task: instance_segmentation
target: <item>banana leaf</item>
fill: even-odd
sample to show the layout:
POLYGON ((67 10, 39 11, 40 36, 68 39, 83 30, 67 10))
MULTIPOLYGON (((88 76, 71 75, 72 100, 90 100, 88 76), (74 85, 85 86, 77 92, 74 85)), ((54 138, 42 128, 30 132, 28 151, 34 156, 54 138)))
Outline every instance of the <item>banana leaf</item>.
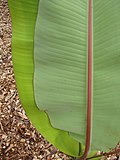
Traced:
MULTIPOLYGON (((25 0, 27 1, 19 0, 8 0, 12 21, 12 55, 16 82, 21 102, 29 118, 40 133, 49 141, 65 153, 77 157, 82 155, 86 144, 86 132, 87 110, 88 80, 89 82, 88 74, 89 70, 88 63, 89 59, 88 55, 89 49, 88 45, 89 33, 89 1, 87 0, 37 0, 25 0)), ((120 14, 119 10, 120 6, 120 0, 107 0, 92 0, 92 74, 91 72, 92 79, 91 102, 92 100, 91 137, 90 143, 91 153, 97 150, 107 151, 115 146, 120 139, 120 73, 120 26, 120 14)))

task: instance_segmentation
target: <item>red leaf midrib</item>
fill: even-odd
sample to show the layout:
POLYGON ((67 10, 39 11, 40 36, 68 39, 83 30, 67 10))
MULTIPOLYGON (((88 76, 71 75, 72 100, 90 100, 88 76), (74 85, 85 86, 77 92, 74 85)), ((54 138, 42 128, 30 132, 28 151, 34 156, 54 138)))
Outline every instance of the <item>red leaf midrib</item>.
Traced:
POLYGON ((87 102, 87 114, 86 129, 86 141, 84 153, 82 157, 81 156, 80 160, 85 160, 87 158, 89 151, 90 147, 91 133, 91 124, 92 114, 91 116, 92 112, 92 0, 89 0, 88 15, 88 87, 87 102))

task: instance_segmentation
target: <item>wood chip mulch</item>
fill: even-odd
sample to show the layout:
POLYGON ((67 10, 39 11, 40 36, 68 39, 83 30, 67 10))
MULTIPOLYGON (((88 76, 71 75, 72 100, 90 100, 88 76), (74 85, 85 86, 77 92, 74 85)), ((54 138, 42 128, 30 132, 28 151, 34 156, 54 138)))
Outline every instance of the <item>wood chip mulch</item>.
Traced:
MULTIPOLYGON (((36 130, 28 119, 23 109, 19 100, 18 93, 16 87, 13 70, 12 58, 11 51, 11 35, 12 37, 11 28, 11 19, 8 7, 7 0, 1 0, 0 3, 0 160, 72 160, 73 158, 66 155, 61 152, 45 140, 41 134, 36 131, 36 130)), ((113 155, 114 157, 110 159, 115 159, 117 158, 113 155)))

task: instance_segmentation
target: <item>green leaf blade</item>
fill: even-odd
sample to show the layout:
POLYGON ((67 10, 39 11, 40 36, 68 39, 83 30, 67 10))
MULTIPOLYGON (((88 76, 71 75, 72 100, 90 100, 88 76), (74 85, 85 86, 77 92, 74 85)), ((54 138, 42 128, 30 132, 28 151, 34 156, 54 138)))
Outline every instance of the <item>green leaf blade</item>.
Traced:
POLYGON ((20 99, 21 102, 25 110, 28 117, 32 122, 32 123, 43 136, 49 141, 57 147, 62 151, 69 155, 78 156, 79 154, 79 143, 70 137, 67 132, 66 132, 56 129, 53 128, 50 123, 49 118, 45 112, 39 110, 36 105, 34 98, 33 80, 34 72, 34 59, 33 61, 34 53, 34 33, 37 14, 38 4, 39 0, 33 0, 35 1, 29 0, 24 1, 22 0, 16 0, 18 1, 9 0, 8 3, 9 3, 9 7, 12 19, 12 57, 14 68, 15 78, 20 99), (62 138, 62 142, 61 144, 61 140, 62 138))
POLYGON ((119 27, 120 25, 119 14, 120 2, 119 0, 113 1, 115 0, 108 1, 110 0, 100 1, 101 0, 96 1, 94 0, 93 3, 93 39, 93 61, 94 59, 93 66, 93 113, 92 144, 92 148, 100 149, 103 150, 107 150, 110 148, 114 148, 119 141, 120 139, 120 117, 119 119, 120 113, 120 76, 119 72, 120 66, 120 31, 119 27))
POLYGON ((51 124, 56 128, 77 134, 79 134, 84 137, 81 141, 85 142, 85 135, 86 103, 86 88, 87 82, 86 78, 87 74, 87 63, 86 65, 87 57, 87 13, 88 1, 75 1, 77 2, 70 1, 69 3, 65 0, 59 1, 53 0, 51 1, 41 1, 39 8, 38 19, 37 17, 35 36, 35 59, 34 57, 35 67, 34 85, 35 87, 35 98, 37 105, 41 110, 45 110, 49 115, 51 124))

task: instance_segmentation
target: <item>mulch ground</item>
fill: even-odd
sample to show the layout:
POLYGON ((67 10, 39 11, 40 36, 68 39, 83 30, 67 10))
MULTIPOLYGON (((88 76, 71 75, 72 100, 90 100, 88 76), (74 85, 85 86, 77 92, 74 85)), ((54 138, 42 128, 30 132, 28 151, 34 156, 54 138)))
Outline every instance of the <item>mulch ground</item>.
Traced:
MULTIPOLYGON (((13 70, 12 58, 11 51, 11 35, 12 37, 11 28, 11 20, 7 3, 7 0, 1 0, 0 3, 0 160, 72 160, 73 158, 68 156, 64 154, 58 150, 44 139, 42 135, 36 131, 36 130, 28 119, 23 108, 22 108, 21 104, 19 100, 18 93, 16 87, 13 70)), ((111 158, 109 157, 108 159, 116 159, 115 155, 114 154, 111 158)))

